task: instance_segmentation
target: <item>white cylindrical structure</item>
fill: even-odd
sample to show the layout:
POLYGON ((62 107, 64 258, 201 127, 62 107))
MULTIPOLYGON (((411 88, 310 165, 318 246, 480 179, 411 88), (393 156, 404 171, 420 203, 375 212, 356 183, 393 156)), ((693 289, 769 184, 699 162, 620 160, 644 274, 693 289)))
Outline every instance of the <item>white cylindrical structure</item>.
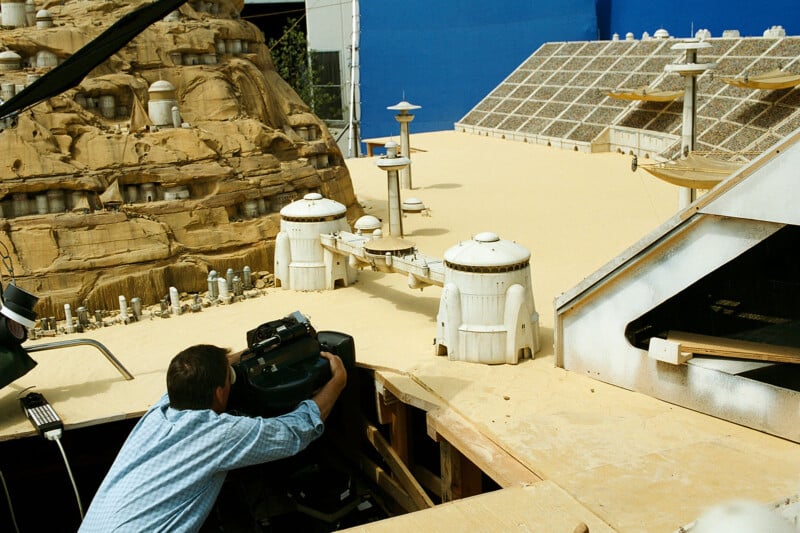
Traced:
POLYGON ((389 234, 391 236, 399 238, 403 238, 402 215, 400 194, 399 171, 408 166, 411 161, 407 158, 397 156, 397 143, 393 141, 388 141, 385 146, 386 150, 386 156, 380 159, 375 163, 382 169, 387 171, 388 189, 389 234))
POLYGON ((172 84, 165 80, 160 80, 153 83, 148 90, 150 98, 148 102, 148 115, 155 126, 167 126, 173 124, 172 113, 172 108, 178 105, 175 88, 172 84))
POLYGON ((49 213, 62 213, 66 211, 65 191, 61 189, 52 189, 47 191, 47 198, 49 206, 49 213))
MULTIPOLYGON (((22 58, 19 54, 11 50, 7 50, 0 53, 0 71, 11 71, 20 70, 21 66, 21 62, 22 58)), ((5 10, 6 3, 3 8, 5 10)))
POLYGON ((145 183, 141 185, 142 195, 144 202, 150 202, 158 200, 157 196, 156 185, 153 183, 145 183))
POLYGON ((41 50, 36 53, 35 65, 39 68, 52 67, 56 67, 58 64, 58 59, 57 55, 53 52, 49 50, 41 50))
POLYGON ((70 333, 74 332, 74 326, 73 317, 70 304, 64 304, 65 317, 66 321, 66 333, 70 333))
POLYGON ((172 123, 173 127, 178 128, 180 127, 182 122, 181 117, 179 110, 177 106, 173 106, 171 109, 172 123))
POLYGON ((346 219, 346 207, 340 203, 330 199, 326 199, 317 193, 308 193, 303 199, 295 201, 281 209, 281 230, 276 239, 274 272, 276 284, 286 289, 301 290, 312 290, 333 289, 339 281, 345 286, 355 281, 355 271, 350 267, 345 258, 323 249, 319 234, 343 231, 351 231, 346 219))
POLYGON ((2 83, 0 86, 0 98, 5 101, 9 100, 15 96, 15 85, 12 83, 2 83))
POLYGON ((121 320, 125 323, 127 323, 129 319, 128 314, 128 309, 126 297, 121 294, 118 298, 119 301, 120 315, 121 320))
POLYGON ((36 11, 35 4, 34 0, 26 0, 25 4, 26 22, 25 26, 34 26, 36 19, 36 11))
POLYGON ((252 272, 250 266, 246 266, 243 268, 243 272, 242 281, 244 290, 248 290, 253 287, 252 278, 252 272))
MULTIPOLYGON (((696 131, 697 77, 709 69, 717 68, 715 63, 697 64, 697 52, 701 49, 711 48, 711 44, 706 41, 692 39, 672 46, 670 50, 685 50, 685 58, 683 63, 669 64, 664 67, 666 72, 674 72, 684 77, 685 83, 683 102, 681 145, 681 152, 680 156, 683 160, 694 150, 696 141, 696 131)), ((695 199, 695 189, 681 188, 679 192, 679 208, 683 209, 689 206, 695 199)))
POLYGON ((47 194, 43 192, 36 195, 35 200, 36 206, 36 210, 37 214, 43 215, 48 213, 48 205, 47 194))
POLYGON ((177 315, 181 315, 181 306, 179 297, 179 293, 176 287, 169 287, 169 293, 171 310, 172 314, 177 315))
POLYGON ((53 27, 53 18, 50 12, 46 9, 42 9, 37 12, 36 17, 36 27, 41 29, 53 27))
POLYGON ((27 26, 26 4, 22 1, 15 1, 7 0, 0 3, 0 9, 2 12, 2 25, 12 27, 23 27, 27 26))
POLYGON ((208 287, 207 298, 209 301, 213 301, 217 299, 218 295, 218 290, 217 273, 215 270, 211 270, 207 278, 208 287))
POLYGON ((116 114, 116 108, 115 97, 112 95, 101 95, 99 98, 99 105, 101 113, 105 118, 110 119, 115 118, 116 114))
POLYGON ((137 321, 141 319, 142 315, 142 309, 141 298, 135 297, 131 299, 131 306, 133 313, 134 317, 137 321))
MULTIPOLYGON (((414 116, 409 112, 421 108, 421 106, 412 104, 404 100, 392 106, 387 107, 388 110, 399 111, 395 118, 400 125, 401 140, 400 147, 400 156, 410 159, 410 144, 409 123, 414 120, 414 116)), ((411 169, 409 165, 399 171, 400 181, 400 187, 404 189, 412 189, 411 169)))
POLYGON ((539 349, 539 333, 538 318, 533 299, 530 264, 530 251, 511 241, 501 240, 494 232, 479 233, 471 241, 464 241, 446 251, 444 255, 444 285, 437 317, 437 350, 440 355, 448 354, 449 359, 490 364, 516 364, 521 358, 530 357, 539 349))
POLYGON ((177 185, 164 189, 164 200, 175 200, 190 199, 190 191, 186 185, 177 185))
POLYGON ((221 277, 217 278, 218 290, 219 299, 226 303, 229 299, 229 295, 228 284, 226 278, 221 277))

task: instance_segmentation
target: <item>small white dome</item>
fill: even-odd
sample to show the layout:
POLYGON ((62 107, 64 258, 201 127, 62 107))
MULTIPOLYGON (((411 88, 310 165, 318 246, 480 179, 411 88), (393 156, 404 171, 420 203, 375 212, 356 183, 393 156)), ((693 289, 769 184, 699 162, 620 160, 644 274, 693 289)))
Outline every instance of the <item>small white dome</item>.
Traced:
POLYGON ((17 61, 21 60, 21 56, 17 53, 11 50, 7 50, 0 53, 0 60, 8 63, 17 61))
POLYGON ((52 16, 50 12, 46 9, 40 9, 36 14, 36 19, 52 19, 52 16))
POLYGON ((416 198, 408 198, 402 202, 402 210, 410 212, 419 212, 425 210, 425 205, 420 199, 416 198))
POLYGON ((150 93, 161 92, 175 92, 175 87, 171 83, 165 80, 158 80, 151 85, 148 90, 150 93))
POLYGON ((448 267, 454 268, 463 267, 523 267, 527 265, 531 255, 527 249, 512 241, 502 240, 493 232, 484 232, 476 235, 469 241, 463 241, 447 250, 444 255, 444 259, 448 267))
POLYGON ((656 30, 654 34, 654 37, 658 39, 665 39, 669 37, 669 32, 665 29, 661 28, 657 30, 656 30))
POLYGON ((280 210, 280 214, 283 219, 293 219, 299 221, 306 221, 311 222, 343 217, 346 212, 346 207, 335 200, 327 199, 318 193, 310 193, 305 195, 303 199, 297 200, 289 204, 280 210))
POLYGON ((372 231, 379 230, 382 226, 381 221, 376 217, 372 215, 364 215, 356 221, 354 226, 356 230, 367 231, 372 231))

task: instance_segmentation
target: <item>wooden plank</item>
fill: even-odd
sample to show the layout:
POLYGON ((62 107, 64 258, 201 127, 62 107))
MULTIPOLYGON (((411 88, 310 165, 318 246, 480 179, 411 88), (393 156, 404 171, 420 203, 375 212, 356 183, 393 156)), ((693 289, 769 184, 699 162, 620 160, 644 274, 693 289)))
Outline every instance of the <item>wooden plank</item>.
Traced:
MULTIPOLYGON (((564 532, 589 531, 593 533, 611 533, 615 531, 608 523, 554 483, 545 481, 534 485, 497 490, 432 508, 361 525, 345 530, 349 533, 388 533, 429 532, 438 533, 461 532, 564 532)), ((642 523, 639 528, 630 528, 631 531, 647 531, 647 524, 642 523)))
POLYGON ((669 331, 667 341, 680 343, 680 351, 697 354, 764 361, 800 364, 800 348, 772 345, 762 343, 717 337, 678 331, 669 331))
POLYGON ((481 493, 481 471, 446 440, 442 439, 439 441, 440 451, 441 484, 441 497, 443 503, 452 501, 476 495, 481 493))
POLYGON ((420 483, 423 486, 437 497, 441 498, 442 494, 442 485, 441 478, 426 468, 417 464, 410 466, 415 477, 420 483))
POLYGON ((387 463, 397 480, 419 508, 423 508, 432 507, 434 504, 423 488, 411 473, 409 469, 381 434, 377 428, 366 422, 364 428, 367 439, 380 454, 387 463))
POLYGON ((437 395, 423 385, 412 376, 384 370, 376 370, 374 374, 376 391, 385 389, 389 391, 399 400, 404 403, 420 409, 424 411, 429 411, 436 408, 443 407, 444 403, 437 395))
POLYGON ((391 436, 390 441, 391 446, 406 465, 410 465, 410 451, 409 447, 410 435, 410 428, 408 424, 408 409, 407 405, 401 402, 388 390, 384 388, 379 391, 376 387, 376 399, 378 422, 382 424, 386 424, 390 425, 391 436))
POLYGON ((382 468, 361 453, 359 456, 359 467, 361 471, 384 491, 407 512, 413 512, 421 509, 399 484, 382 468))
POLYGON ((502 487, 525 485, 541 481, 541 478, 531 471, 479 431, 462 417, 450 410, 435 410, 427 413, 428 434, 435 440, 442 438, 454 446, 479 469, 502 487))

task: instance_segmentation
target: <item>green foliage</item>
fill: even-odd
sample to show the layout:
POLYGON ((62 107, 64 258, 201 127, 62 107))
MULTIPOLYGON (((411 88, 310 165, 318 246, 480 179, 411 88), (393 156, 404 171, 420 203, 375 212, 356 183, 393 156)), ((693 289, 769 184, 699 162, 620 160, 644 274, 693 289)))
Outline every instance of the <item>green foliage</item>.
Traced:
POLYGON ((271 52, 273 63, 277 72, 297 93, 303 101, 307 104, 319 115, 321 110, 328 109, 331 105, 330 96, 324 91, 315 90, 319 77, 318 70, 310 67, 307 38, 299 23, 302 19, 289 18, 280 39, 270 39, 267 45, 271 52))

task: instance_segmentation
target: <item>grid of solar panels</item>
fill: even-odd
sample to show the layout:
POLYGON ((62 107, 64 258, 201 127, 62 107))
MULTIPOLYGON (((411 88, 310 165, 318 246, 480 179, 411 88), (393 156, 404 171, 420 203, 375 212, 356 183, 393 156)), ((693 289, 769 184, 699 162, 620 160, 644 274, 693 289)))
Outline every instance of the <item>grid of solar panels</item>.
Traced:
MULTIPOLYGON (((591 143, 609 126, 616 125, 680 136, 683 99, 670 102, 633 102, 607 97, 608 91, 646 86, 652 90, 681 90, 685 81, 678 75, 664 72, 665 65, 684 61, 685 52, 670 49, 679 39, 654 39, 641 41, 546 42, 456 124, 456 128, 512 138, 541 137, 591 143)), ((800 37, 785 37, 780 39, 758 38, 713 38, 708 40, 712 47, 698 51, 698 63, 717 63, 717 67, 697 79, 697 116, 696 127, 697 149, 717 152, 730 159, 751 159, 800 126, 800 88, 767 91, 742 89, 723 83, 719 78, 762 73, 777 68, 793 73, 800 73, 800 37)), ((676 143, 660 155, 670 157, 677 154, 680 145, 676 143)))

